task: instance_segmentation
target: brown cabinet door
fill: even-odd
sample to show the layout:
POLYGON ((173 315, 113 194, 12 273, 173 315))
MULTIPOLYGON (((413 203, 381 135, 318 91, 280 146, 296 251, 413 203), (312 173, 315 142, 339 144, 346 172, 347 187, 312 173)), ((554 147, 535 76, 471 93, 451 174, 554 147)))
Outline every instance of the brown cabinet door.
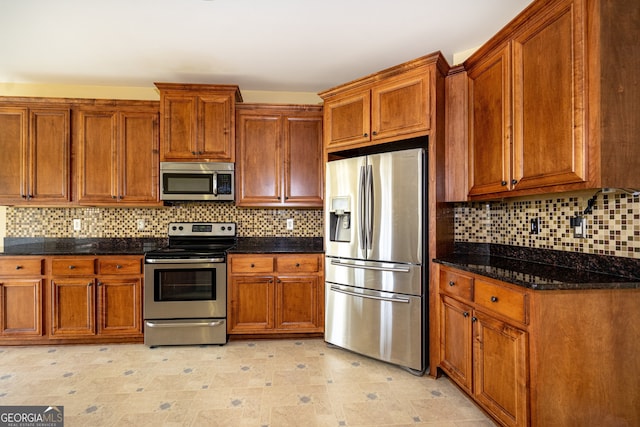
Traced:
POLYGON ((118 197, 117 176, 117 113, 113 111, 79 111, 77 118, 77 197, 78 203, 116 202, 118 197))
POLYGON ((289 115, 285 117, 284 128, 284 167, 285 171, 284 178, 284 202, 290 206, 323 207, 322 138, 322 116, 319 114, 314 117, 289 115))
POLYGON ((472 335, 471 308, 468 306, 446 296, 442 296, 440 312, 441 319, 440 324, 441 329, 440 334, 440 367, 468 393, 472 393, 472 335))
POLYGON ((50 289, 50 305, 51 309, 50 336, 56 338, 91 336, 95 335, 95 296, 94 287, 95 283, 93 277, 75 277, 69 278, 52 279, 50 289))
POLYGON ((26 200, 27 190, 25 187, 26 173, 26 166, 25 162, 28 142, 28 110, 25 108, 0 108, 0 151, 2 154, 2 168, 0 168, 0 200, 6 203, 22 202, 23 198, 26 200))
POLYGON ((274 280, 273 276, 230 276, 230 303, 228 315, 228 333, 244 333, 261 332, 272 330, 274 326, 274 280))
POLYGON ((254 114, 241 112, 238 116, 238 139, 236 204, 240 206, 279 206, 282 201, 282 176, 283 160, 281 139, 282 133, 282 121, 278 114, 254 114))
POLYGON ((98 314, 97 330, 99 335, 135 335, 142 334, 142 316, 141 311, 142 303, 141 299, 142 293, 142 282, 139 277, 125 278, 102 278, 98 277, 98 292, 97 296, 98 314))
POLYGON ((276 315, 275 324, 275 329, 281 329, 304 330, 307 332, 313 332, 322 331, 322 323, 318 317, 319 280, 317 275, 311 276, 280 276, 276 278, 275 291, 275 311, 276 315))
POLYGON ((429 110, 430 96, 429 71, 422 70, 414 75, 393 79, 386 83, 375 85, 371 92, 371 140, 394 138, 400 135, 426 133, 430 127, 430 119, 429 110))
POLYGON ((42 336, 42 278, 24 279, 19 279, 0 279, 0 335, 6 337, 25 337, 42 336))
POLYGON ((468 71, 469 85, 469 169, 470 188, 469 195, 477 195, 501 192, 511 189, 511 137, 509 131, 511 126, 510 61, 509 46, 507 44, 468 71))
POLYGON ((232 117, 233 112, 231 96, 225 95, 209 95, 198 97, 198 116, 197 121, 198 125, 197 142, 196 144, 199 158, 214 159, 217 161, 233 162, 235 154, 234 150, 235 142, 234 121, 232 117))
POLYGON ((474 397, 479 403, 505 426, 526 426, 528 422, 529 403, 528 356, 528 337, 527 333, 479 312, 473 312, 477 320, 474 324, 474 397))
POLYGON ((138 112, 123 112, 119 114, 118 175, 118 201, 123 203, 144 204, 159 204, 159 133, 158 129, 159 113, 155 111, 140 111, 138 112))
POLYGON ((188 96, 164 95, 162 105, 162 136, 161 161, 178 161, 191 160, 198 157, 196 143, 197 128, 196 130, 197 116, 196 106, 197 98, 194 96, 188 96))
POLYGON ((582 182, 587 180, 586 149, 584 130, 585 86, 584 32, 581 1, 565 0, 557 3, 544 20, 528 27, 515 37, 513 44, 514 82, 513 90, 514 106, 514 132, 513 136, 514 152, 514 178, 518 180, 515 189, 533 188, 552 185, 582 182))
POLYGON ((331 149, 349 146, 350 145, 364 143, 370 141, 370 134, 371 122, 370 116, 371 94, 369 90, 339 96, 336 99, 325 102, 324 107, 324 131, 325 149, 331 149))

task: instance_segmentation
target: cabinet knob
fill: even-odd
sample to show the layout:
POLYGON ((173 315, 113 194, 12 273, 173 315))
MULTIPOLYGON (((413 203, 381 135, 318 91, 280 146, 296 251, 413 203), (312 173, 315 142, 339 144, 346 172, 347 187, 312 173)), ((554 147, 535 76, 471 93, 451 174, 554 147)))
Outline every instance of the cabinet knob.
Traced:
POLYGON ((122 265, 117 264, 116 267, 116 269, 121 269, 122 267, 122 265))
POLYGON ((88 282, 87 286, 90 287, 92 286, 92 282, 88 282))
POLYGON ((72 270, 76 268, 75 265, 70 265, 69 264, 68 269, 72 270))
POLYGON ((498 297, 494 296, 491 296, 490 300, 492 301, 490 302, 496 302, 498 301, 498 297))
POLYGON ((469 316, 469 312, 465 312, 467 311, 463 312, 463 317, 465 317, 465 318, 469 316))
POLYGON ((514 179, 511 181, 512 186, 513 185, 517 184, 518 180, 514 179))
POLYGON ((281 283, 281 280, 279 279, 277 279, 277 283, 281 283))
POLYGON ((197 153, 194 151, 191 152, 192 155, 196 155, 197 153))
POLYGON ((255 267, 255 264, 253 263, 251 263, 250 267, 253 268, 255 267))
POLYGON ((506 186, 507 185, 507 181, 501 181, 501 186, 506 186))
POLYGON ((476 318, 475 316, 471 318, 472 322, 477 322, 478 318, 477 320, 477 316, 476 318))
POLYGON ((455 286, 455 282, 453 281, 449 281, 449 286, 451 287, 455 286))
POLYGON ((115 199, 118 197, 114 195, 110 196, 113 198, 111 199, 115 199))
POLYGON ((25 199, 28 197, 25 195, 21 195, 22 198, 25 199))
POLYGON ((369 136, 368 133, 364 133, 363 135, 364 137, 368 137, 369 136))
POLYGON ((20 265, 17 265, 15 269, 18 270, 22 269, 24 267, 20 265))
POLYGON ((295 266, 297 267, 300 267, 300 264, 298 263, 297 262, 295 266))
POLYGON ((376 136, 378 134, 377 131, 373 131, 372 134, 374 136, 376 136))

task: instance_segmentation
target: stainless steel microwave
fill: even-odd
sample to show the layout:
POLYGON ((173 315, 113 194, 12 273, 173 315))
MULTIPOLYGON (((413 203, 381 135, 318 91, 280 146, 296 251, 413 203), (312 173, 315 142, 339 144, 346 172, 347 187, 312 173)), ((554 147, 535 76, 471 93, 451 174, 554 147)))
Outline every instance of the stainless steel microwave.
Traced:
POLYGON ((160 199, 170 201, 234 201, 234 163, 212 162, 160 162, 160 199))

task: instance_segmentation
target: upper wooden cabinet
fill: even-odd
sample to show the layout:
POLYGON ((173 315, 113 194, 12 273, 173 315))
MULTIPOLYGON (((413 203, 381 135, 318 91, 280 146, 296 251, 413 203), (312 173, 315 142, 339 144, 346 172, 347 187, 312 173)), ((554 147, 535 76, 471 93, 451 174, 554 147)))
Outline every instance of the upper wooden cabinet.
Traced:
POLYGON ((217 85, 154 83, 160 91, 161 139, 160 161, 212 161, 235 162, 235 102, 243 102, 238 86, 232 85, 217 85))
POLYGON ((323 92, 319 94, 324 99, 324 147, 326 152, 332 152, 421 136, 428 134, 434 121, 432 116, 435 91, 435 67, 443 67, 446 63, 439 53, 417 59, 323 92))
POLYGON ((158 171, 159 167, 158 154, 159 137, 157 104, 141 102, 115 108, 89 107, 79 109, 75 117, 75 137, 77 200, 79 204, 100 205, 106 204, 153 205, 159 204, 158 191, 158 171))
POLYGON ((633 73, 640 65, 640 47, 632 34, 637 34, 637 24, 632 18, 638 14, 638 5, 633 2, 603 2, 599 0, 536 1, 463 64, 468 73, 469 179, 469 196, 476 198, 500 197, 604 187, 640 188, 640 175, 627 173, 640 167, 640 147, 635 138, 640 130, 638 120, 640 89, 633 73))
POLYGON ((24 204, 28 205, 65 204, 70 200, 70 108, 57 105, 46 106, 40 103, 32 104, 15 104, 9 106, 3 102, 0 105, 0 149, 3 161, 0 170, 0 203, 9 205, 24 204))
POLYGON ((246 104, 237 107, 236 202, 237 206, 258 207, 322 207, 323 200, 322 147, 322 106, 246 104))

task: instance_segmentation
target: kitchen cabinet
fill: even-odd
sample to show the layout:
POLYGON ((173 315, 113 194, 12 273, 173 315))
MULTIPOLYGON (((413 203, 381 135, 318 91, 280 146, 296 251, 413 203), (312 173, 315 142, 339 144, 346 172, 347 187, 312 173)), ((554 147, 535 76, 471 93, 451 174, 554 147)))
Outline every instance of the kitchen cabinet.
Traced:
POLYGON ((43 336, 42 307, 43 289, 44 259, 40 257, 3 257, 0 261, 0 338, 4 339, 19 338, 38 338, 43 336))
POLYGON ((640 361, 637 357, 638 341, 629 337, 640 337, 640 314, 637 309, 640 299, 640 288, 619 288, 615 285, 604 289, 594 289, 590 286, 540 290, 526 288, 436 263, 434 271, 437 289, 437 316, 431 321, 436 323, 437 337, 431 342, 440 355, 437 367, 455 382, 502 426, 522 425, 538 426, 559 425, 575 426, 590 425, 637 425, 640 421, 636 394, 628 391, 637 389, 637 380, 640 376, 640 361))
POLYGON ((246 207, 323 207, 322 112, 322 107, 285 105, 245 104, 237 108, 236 183, 236 205, 246 207))
POLYGON ((440 286, 441 368, 495 418, 507 426, 528 426, 528 332, 522 329, 522 322, 527 322, 524 314, 527 308, 524 294, 505 287, 495 282, 485 282, 441 267, 440 286), (516 324, 508 320, 517 320, 516 324))
POLYGON ((70 110, 68 106, 21 103, 9 103, 1 102, 0 107, 0 152, 2 152, 3 165, 0 171, 0 204, 9 205, 39 205, 68 203, 70 199, 70 110))
POLYGON ((77 200, 78 204, 99 205, 159 205, 158 185, 159 167, 158 155, 159 141, 158 119, 159 115, 156 104, 121 105, 116 108, 99 108, 87 107, 79 109, 76 113, 76 137, 75 144, 77 155, 77 200))
POLYGON ((155 83, 160 92, 161 140, 160 161, 212 161, 235 162, 235 102, 243 102, 238 86, 230 85, 215 85, 155 83))
POLYGON ((320 254, 231 254, 228 259, 229 273, 228 334, 322 333, 324 329, 324 306, 323 259, 320 254))
POLYGON ((613 5, 597 0, 556 0, 549 2, 535 2, 467 60, 464 64, 468 76, 469 176, 469 197, 477 199, 604 187, 635 188, 640 187, 640 179, 620 171, 637 169, 640 165, 640 150, 632 135, 640 126, 632 116, 638 112, 637 100, 640 92, 630 70, 638 68, 640 51, 629 32, 634 24, 632 16, 637 16, 637 5, 627 2, 613 5), (629 46, 634 52, 625 51, 621 46, 629 46))
POLYGON ((436 89, 435 81, 438 67, 442 67, 444 59, 438 54, 432 54, 397 66, 320 93, 319 95, 324 101, 324 148, 326 152, 332 152, 378 144, 427 135, 432 128, 436 89))
POLYGON ((141 300, 142 296, 142 258, 138 256, 98 256, 52 258, 51 265, 50 300, 51 323, 49 334, 51 338, 72 339, 102 337, 108 337, 112 339, 142 338, 142 328, 141 300))

